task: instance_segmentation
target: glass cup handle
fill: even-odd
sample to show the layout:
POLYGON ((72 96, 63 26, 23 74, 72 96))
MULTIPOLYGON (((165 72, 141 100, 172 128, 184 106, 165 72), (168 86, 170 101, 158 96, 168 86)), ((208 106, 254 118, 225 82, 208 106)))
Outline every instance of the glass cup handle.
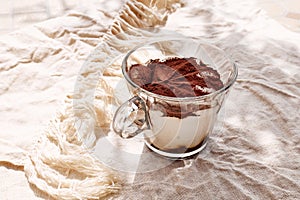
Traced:
POLYGON ((139 97, 138 96, 134 96, 134 97, 128 100, 119 107, 116 112, 114 116, 112 126, 114 131, 123 138, 131 138, 135 136, 143 131, 147 129, 149 129, 148 115, 147 115, 145 102, 139 97))

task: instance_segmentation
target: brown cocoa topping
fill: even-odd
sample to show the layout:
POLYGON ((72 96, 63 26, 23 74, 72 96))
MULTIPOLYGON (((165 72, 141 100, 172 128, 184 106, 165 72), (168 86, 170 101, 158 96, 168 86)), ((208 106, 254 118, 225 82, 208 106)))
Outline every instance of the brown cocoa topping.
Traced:
MULTIPOLYGON (((136 64, 131 66, 128 73, 132 81, 142 88, 150 92, 161 95, 171 97, 194 97, 206 95, 222 88, 223 84, 217 71, 208 66, 202 62, 197 62, 196 58, 191 57, 189 58, 181 58, 175 57, 162 61, 158 59, 148 61, 146 65, 136 64)), ((173 105, 166 103, 160 102, 160 107, 163 106, 165 111, 164 110, 166 116, 183 118, 189 115, 194 115, 193 112, 202 109, 206 109, 210 106, 187 106, 184 111, 179 104, 173 105)))
POLYGON ((205 95, 217 90, 223 87, 223 84, 217 71, 209 67, 201 62, 197 64, 196 58, 171 58, 164 61, 157 60, 150 60, 145 67, 145 65, 137 64, 130 67, 129 74, 130 78, 138 85, 142 88, 153 93, 166 96, 173 97, 192 97, 205 95))

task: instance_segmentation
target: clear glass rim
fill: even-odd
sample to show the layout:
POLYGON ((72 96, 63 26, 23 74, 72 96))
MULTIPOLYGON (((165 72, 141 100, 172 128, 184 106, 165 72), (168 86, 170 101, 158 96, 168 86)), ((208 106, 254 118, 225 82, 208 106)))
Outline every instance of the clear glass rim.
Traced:
POLYGON ((168 37, 169 38, 163 38, 157 39, 157 38, 142 44, 138 45, 128 52, 125 56, 122 62, 122 72, 125 78, 128 83, 139 91, 140 91, 152 97, 155 97, 160 99, 164 99, 170 101, 181 101, 185 102, 190 101, 198 101, 206 99, 214 96, 224 92, 230 88, 233 85, 237 78, 238 74, 238 69, 235 63, 227 56, 223 50, 218 47, 203 41, 199 39, 196 40, 192 38, 184 37, 176 37, 172 38, 168 37), (173 41, 175 40, 184 40, 191 41, 204 44, 214 48, 221 52, 224 56, 231 64, 233 69, 233 73, 230 77, 228 83, 226 84, 221 88, 220 89, 208 94, 200 96, 190 97, 173 97, 165 96, 150 92, 142 88, 132 81, 129 76, 126 70, 127 66, 127 61, 131 54, 140 48, 159 42, 168 41, 173 41))

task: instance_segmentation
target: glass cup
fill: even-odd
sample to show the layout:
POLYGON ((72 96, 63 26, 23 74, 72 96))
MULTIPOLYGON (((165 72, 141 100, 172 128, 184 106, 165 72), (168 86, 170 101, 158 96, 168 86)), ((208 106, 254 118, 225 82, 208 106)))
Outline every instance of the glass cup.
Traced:
POLYGON ((161 38, 136 47, 127 54, 122 63, 122 71, 128 86, 129 92, 134 96, 119 107, 116 112, 113 121, 112 126, 115 132, 123 138, 131 138, 142 132, 146 144, 148 148, 157 153, 164 156, 174 158, 181 158, 194 155, 204 149, 207 143, 208 136, 212 131, 219 112, 230 89, 237 77, 237 67, 225 54, 222 50, 205 42, 183 37, 176 38, 161 38), (175 57, 186 58, 193 57, 212 68, 217 70, 224 85, 222 88, 207 95, 194 97, 171 97, 159 95, 148 91, 142 88, 130 79, 128 72, 131 66, 135 64, 144 64, 153 59, 164 60, 175 57))

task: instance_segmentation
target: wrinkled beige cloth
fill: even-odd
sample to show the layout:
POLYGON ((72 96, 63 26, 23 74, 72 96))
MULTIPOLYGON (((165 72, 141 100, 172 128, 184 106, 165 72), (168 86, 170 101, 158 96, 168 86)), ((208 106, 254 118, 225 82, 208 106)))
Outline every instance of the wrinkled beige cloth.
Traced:
MULTIPOLYGON (((152 172, 136 174, 133 184, 124 186, 120 193, 112 197, 116 199, 297 199, 300 195, 300 133, 298 108, 300 104, 300 34, 286 29, 270 18, 250 1, 215 0, 211 1, 187 1, 168 18, 166 28, 188 35, 208 40, 222 48, 239 66, 239 76, 223 111, 222 120, 212 133, 206 149, 194 158, 173 162, 166 167, 152 172)), ((45 22, 34 27, 1 38, 0 77, 1 102, 0 141, 0 168, 1 180, 0 196, 4 199, 49 199, 49 195, 38 190, 35 186, 28 183, 23 171, 24 160, 32 146, 57 110, 60 104, 68 92, 73 92, 78 72, 89 54, 94 50, 113 19, 106 13, 88 16, 76 13, 67 16, 45 22)))
MULTIPOLYGON (((50 119, 53 119, 62 106, 66 95, 73 92, 78 73, 88 55, 100 42, 101 38, 113 20, 113 16, 117 14, 118 10, 123 5, 119 2, 114 2, 120 5, 118 9, 113 8, 103 11, 92 9, 85 14, 80 12, 71 12, 66 16, 48 21, 27 29, 16 32, 1 38, 1 105, 1 117, 6 120, 1 120, 1 143, 0 147, 1 179, 1 187, 0 192, 1 199, 48 199, 54 196, 74 198, 79 195, 72 188, 88 195, 91 190, 101 196, 101 191, 106 192, 105 188, 101 189, 104 180, 109 185, 110 177, 104 172, 104 179, 94 174, 100 173, 99 164, 95 164, 91 158, 80 162, 81 166, 93 165, 94 176, 89 172, 90 179, 87 175, 81 175, 85 180, 81 182, 71 178, 66 178, 68 174, 72 176, 72 166, 67 170, 51 170, 48 166, 58 166, 62 163, 55 163, 48 159, 51 163, 45 166, 38 155, 48 146, 42 146, 40 151, 33 151, 36 143, 50 144, 44 135, 40 138, 48 128, 50 119), (60 185, 55 187, 50 187, 56 183, 60 185), (29 157, 32 150, 31 159, 29 157)), ((53 151, 49 151, 51 157, 56 158, 59 154, 53 144, 53 151)), ((67 161, 72 162, 66 156, 63 162, 64 167, 68 168, 67 161)), ((85 158, 77 151, 79 159, 85 158)), ((85 174, 84 170, 78 170, 85 174)))

